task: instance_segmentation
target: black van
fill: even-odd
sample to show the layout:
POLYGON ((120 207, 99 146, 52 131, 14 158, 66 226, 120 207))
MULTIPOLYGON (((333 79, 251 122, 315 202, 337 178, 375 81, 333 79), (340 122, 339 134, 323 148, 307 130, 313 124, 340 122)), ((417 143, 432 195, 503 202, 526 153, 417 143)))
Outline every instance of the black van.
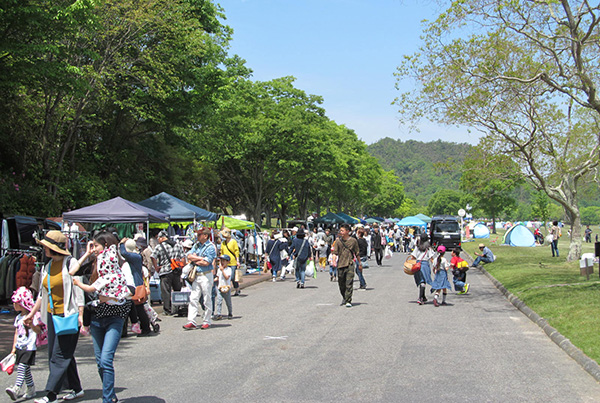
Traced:
POLYGON ((438 245, 442 245, 449 249, 461 247, 461 236, 460 221, 458 217, 449 215, 439 215, 432 217, 430 224, 430 236, 431 244, 437 249, 438 245))

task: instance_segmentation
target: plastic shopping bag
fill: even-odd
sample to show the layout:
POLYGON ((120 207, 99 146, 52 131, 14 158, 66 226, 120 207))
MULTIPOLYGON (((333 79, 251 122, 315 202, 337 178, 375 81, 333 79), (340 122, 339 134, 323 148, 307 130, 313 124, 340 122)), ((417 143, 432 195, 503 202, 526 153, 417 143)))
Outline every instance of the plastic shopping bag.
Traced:
POLYGON ((308 277, 313 277, 316 273, 314 261, 311 260, 307 262, 306 267, 305 276, 308 277))
POLYGON ((14 354, 8 354, 0 363, 0 369, 4 372, 5 372, 9 375, 13 374, 15 364, 16 362, 16 355, 14 354))
POLYGON ((390 247, 386 245, 384 257, 385 259, 389 259, 393 256, 393 252, 392 252, 390 247))

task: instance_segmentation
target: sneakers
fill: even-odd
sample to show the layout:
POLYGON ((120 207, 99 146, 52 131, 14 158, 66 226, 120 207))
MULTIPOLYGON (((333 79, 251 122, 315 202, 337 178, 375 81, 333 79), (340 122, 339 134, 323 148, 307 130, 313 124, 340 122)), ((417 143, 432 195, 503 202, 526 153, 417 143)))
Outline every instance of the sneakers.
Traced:
POLYGON ((359 290, 360 289, 366 290, 367 288, 366 284, 364 285, 359 286, 359 290))
POLYGON ((201 325, 201 329, 204 330, 208 329, 210 328, 210 324, 206 323, 204 323, 201 325))
POLYGON ((197 327, 194 323, 190 322, 185 325, 183 325, 183 328, 186 330, 193 330, 197 329, 197 327))
POLYGON ((16 386, 16 384, 5 389, 6 393, 8 394, 11 399, 11 400, 15 401, 22 395, 21 388, 16 386))
POLYGON ((301 283, 300 288, 304 289, 306 287, 304 286, 306 285, 302 284, 301 283))
POLYGON ((134 323, 133 325, 132 323, 131 329, 133 333, 140 334, 141 332, 141 328, 139 323, 134 323))
POLYGON ((276 282, 276 278, 274 277, 273 276, 272 282, 276 282))
POLYGON ((348 308, 352 307, 352 304, 349 302, 344 305, 348 308))
POLYGON ((447 302, 444 301, 440 304, 443 306, 447 306, 448 305, 447 302))
POLYGON ((35 387, 34 385, 32 386, 27 386, 27 390, 25 396, 26 399, 30 399, 34 397, 36 393, 35 387))
POLYGON ((437 298, 434 298, 433 303, 435 307, 439 307, 440 304, 439 303, 437 298))
POLYGON ((468 293, 470 285, 470 284, 467 283, 466 285, 465 283, 464 294, 468 293))
POLYGON ((64 396, 63 397, 62 399, 66 401, 71 401, 83 396, 84 396, 84 391, 82 390, 78 392, 76 392, 74 391, 64 396))
POLYGON ((230 319, 228 320, 233 319, 233 315, 232 314, 228 314, 227 319, 230 319))
POLYGON ((34 403, 57 403, 58 401, 58 399, 50 400, 46 395, 45 397, 38 399, 34 400, 34 403))
POLYGON ((300 288, 300 282, 297 282, 296 288, 300 288))
POLYGON ((422 298, 418 298, 417 302, 419 305, 423 305, 425 302, 422 298))
POLYGON ((219 314, 219 315, 214 316, 213 320, 217 321, 222 319, 223 318, 222 315, 219 314))

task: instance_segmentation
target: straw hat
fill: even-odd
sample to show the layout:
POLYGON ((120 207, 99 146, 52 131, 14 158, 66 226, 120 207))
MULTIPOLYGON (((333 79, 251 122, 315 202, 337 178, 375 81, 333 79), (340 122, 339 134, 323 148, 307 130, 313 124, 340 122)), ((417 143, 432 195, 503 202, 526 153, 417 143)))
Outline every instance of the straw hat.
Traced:
POLYGON ((64 255, 70 255, 70 252, 66 248, 67 237, 61 232, 57 230, 51 230, 45 234, 42 240, 38 241, 42 245, 47 247, 51 250, 57 253, 64 255))
POLYGON ((129 240, 125 241, 125 247, 128 252, 132 253, 136 252, 136 245, 137 247, 136 241, 135 241, 132 239, 127 239, 129 240))
POLYGON ((229 228, 225 228, 219 232, 225 238, 230 238, 231 236, 231 232, 229 228))

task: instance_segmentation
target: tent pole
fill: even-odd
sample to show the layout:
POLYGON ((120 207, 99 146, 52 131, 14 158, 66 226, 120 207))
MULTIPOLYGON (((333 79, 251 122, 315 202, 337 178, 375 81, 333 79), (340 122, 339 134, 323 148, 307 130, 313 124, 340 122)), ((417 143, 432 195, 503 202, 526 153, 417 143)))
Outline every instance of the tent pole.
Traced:
POLYGON ((149 221, 147 221, 146 235, 146 239, 148 243, 150 239, 149 236, 149 221))

